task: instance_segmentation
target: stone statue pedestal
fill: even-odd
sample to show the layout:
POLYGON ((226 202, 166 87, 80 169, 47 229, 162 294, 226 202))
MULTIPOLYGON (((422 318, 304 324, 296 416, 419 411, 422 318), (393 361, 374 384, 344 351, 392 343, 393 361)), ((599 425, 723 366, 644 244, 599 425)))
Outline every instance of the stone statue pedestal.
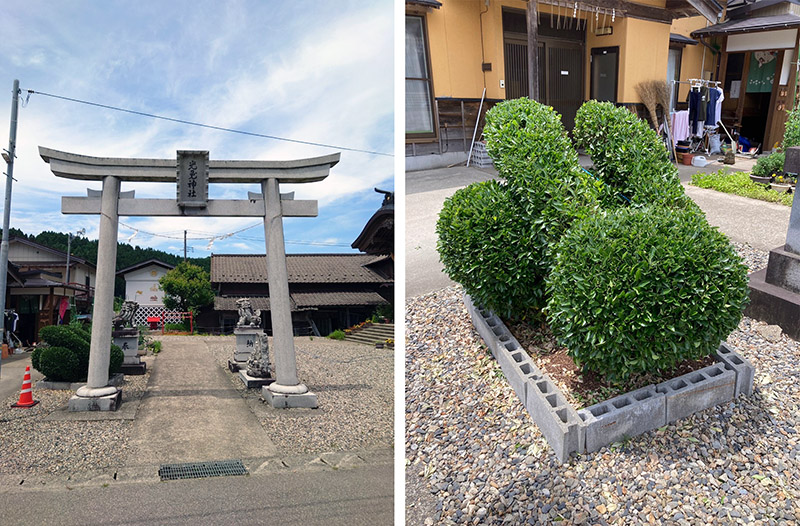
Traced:
POLYGON ((236 326, 234 332, 236 343, 233 359, 228 361, 229 369, 233 372, 246 369, 246 365, 255 346, 257 338, 261 338, 264 333, 263 329, 256 327, 242 327, 236 326))
MULTIPOLYGON (((792 206, 785 245, 771 250, 767 268, 749 275, 750 303, 744 312, 745 315, 774 325, 779 325, 785 334, 794 339, 800 339, 800 199, 795 199, 792 206)), ((791 147, 786 150, 786 159, 784 170, 788 173, 800 173, 800 147, 791 147)))
POLYGON ((779 325, 786 335, 794 339, 800 339, 800 255, 787 250, 787 245, 770 251, 768 264, 767 268, 754 273, 749 276, 750 302, 744 312, 746 316, 763 321, 772 325, 779 325))
POLYGON ((122 349, 124 356, 121 372, 128 375, 143 375, 146 371, 146 363, 142 362, 139 353, 138 345, 139 339, 139 330, 134 328, 127 328, 112 331, 113 343, 122 349))
POLYGON ((256 388, 265 386, 269 385, 275 381, 275 379, 271 377, 254 377, 247 374, 246 367, 244 367, 238 371, 238 373, 240 378, 245 385, 246 388, 256 388))

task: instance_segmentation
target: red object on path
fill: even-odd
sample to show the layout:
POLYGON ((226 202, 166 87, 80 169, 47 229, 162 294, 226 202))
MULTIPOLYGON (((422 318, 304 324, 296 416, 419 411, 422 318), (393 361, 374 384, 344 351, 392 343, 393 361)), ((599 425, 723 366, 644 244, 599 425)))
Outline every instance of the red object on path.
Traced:
POLYGON ((26 368, 19 400, 17 403, 11 405, 11 407, 20 408, 18 407, 26 408, 33 407, 40 402, 32 399, 32 392, 30 370, 30 364, 26 368))

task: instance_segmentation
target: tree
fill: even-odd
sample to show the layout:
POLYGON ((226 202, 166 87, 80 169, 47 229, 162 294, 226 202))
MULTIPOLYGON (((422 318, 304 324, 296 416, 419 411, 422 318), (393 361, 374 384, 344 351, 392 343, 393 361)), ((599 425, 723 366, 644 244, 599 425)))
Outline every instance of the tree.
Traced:
POLYGON ((165 294, 163 303, 167 309, 196 313, 199 309, 213 302, 214 294, 208 273, 198 266, 187 262, 181 262, 158 281, 165 294))

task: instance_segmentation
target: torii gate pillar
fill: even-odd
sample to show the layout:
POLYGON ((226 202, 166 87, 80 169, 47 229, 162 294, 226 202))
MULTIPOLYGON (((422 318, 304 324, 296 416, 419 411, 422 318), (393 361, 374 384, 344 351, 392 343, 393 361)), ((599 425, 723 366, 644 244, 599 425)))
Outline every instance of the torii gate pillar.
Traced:
POLYGON ((118 216, 261 217, 264 221, 276 381, 262 390, 262 396, 274 407, 317 407, 317 397, 298 379, 294 343, 282 221, 283 217, 317 217, 317 201, 293 200, 293 195, 280 196, 279 183, 306 183, 324 180, 339 159, 338 153, 321 157, 287 161, 208 161, 208 151, 178 151, 178 160, 153 159, 98 158, 57 151, 39 146, 40 154, 56 176, 87 181, 102 181, 103 187, 100 197, 90 190, 89 197, 62 197, 62 214, 101 214, 98 251, 98 267, 87 385, 79 389, 69 403, 70 411, 116 410, 121 400, 121 389, 108 385, 118 224, 118 216), (172 182, 178 180, 178 199, 135 199, 132 192, 120 193, 121 181, 150 182, 172 182), (262 195, 250 194, 246 200, 208 200, 208 183, 257 183, 261 185, 262 195))
POLYGON ((297 375, 289 292, 279 186, 278 179, 271 178, 262 182, 262 193, 264 197, 265 209, 264 227, 265 233, 267 268, 270 296, 270 310, 273 334, 273 349, 276 373, 276 381, 269 385, 262 387, 262 397, 274 407, 304 407, 313 408, 317 407, 316 395, 308 391, 307 387, 300 382, 297 375))

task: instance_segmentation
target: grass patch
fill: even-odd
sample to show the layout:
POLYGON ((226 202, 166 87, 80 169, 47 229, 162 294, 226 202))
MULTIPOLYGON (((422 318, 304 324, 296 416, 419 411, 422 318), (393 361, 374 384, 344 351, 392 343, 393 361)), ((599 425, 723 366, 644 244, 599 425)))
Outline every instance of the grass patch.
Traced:
POLYGON ((793 194, 782 193, 769 189, 765 185, 753 182, 750 178, 748 172, 727 172, 724 168, 712 173, 697 173, 692 176, 691 184, 698 187, 765 201, 779 203, 788 206, 792 206, 793 194))

